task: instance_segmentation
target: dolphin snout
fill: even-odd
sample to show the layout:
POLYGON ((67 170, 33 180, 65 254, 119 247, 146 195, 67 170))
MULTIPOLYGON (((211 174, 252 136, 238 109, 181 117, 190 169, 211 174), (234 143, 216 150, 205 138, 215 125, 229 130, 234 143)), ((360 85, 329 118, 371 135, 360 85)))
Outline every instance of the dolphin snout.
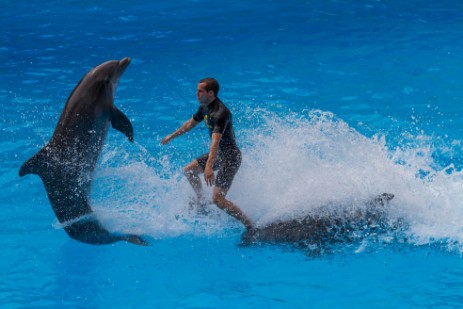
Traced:
POLYGON ((123 72, 129 64, 131 62, 131 58, 127 57, 124 58, 119 61, 119 68, 121 72, 123 72))

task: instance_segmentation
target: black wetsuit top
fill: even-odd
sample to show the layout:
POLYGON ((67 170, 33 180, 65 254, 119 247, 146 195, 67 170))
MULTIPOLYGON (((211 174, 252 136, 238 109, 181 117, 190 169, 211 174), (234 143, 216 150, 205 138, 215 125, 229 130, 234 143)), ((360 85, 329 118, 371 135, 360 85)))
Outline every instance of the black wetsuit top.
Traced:
MULTIPOLYGON (((241 162, 241 153, 236 143, 232 122, 232 118, 231 113, 225 105, 217 98, 206 107, 199 107, 198 111, 193 115, 193 119, 198 122, 204 120, 209 130, 210 137, 214 133, 220 133, 222 134, 220 142, 217 160, 215 161, 213 169, 218 171, 215 185, 220 188, 227 190, 229 189, 240 166, 241 162)), ((204 170, 208 159, 209 153, 206 153, 196 159, 199 165, 204 170)))
POLYGON ((200 106, 197 112, 193 115, 193 119, 198 122, 204 120, 209 130, 210 137, 214 133, 221 133, 222 135, 220 142, 219 148, 219 152, 226 156, 229 151, 238 150, 235 138, 232 121, 232 117, 231 113, 227 107, 223 104, 219 98, 217 98, 205 107, 200 106))

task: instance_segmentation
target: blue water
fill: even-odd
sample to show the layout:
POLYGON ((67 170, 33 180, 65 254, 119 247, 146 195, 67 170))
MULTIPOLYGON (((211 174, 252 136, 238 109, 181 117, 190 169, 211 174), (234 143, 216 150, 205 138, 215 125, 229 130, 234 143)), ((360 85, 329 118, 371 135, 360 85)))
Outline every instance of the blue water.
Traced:
POLYGON ((7 308, 83 307, 88 308, 147 308, 323 307, 461 307, 463 303, 463 79, 460 72, 463 65, 463 4, 457 1, 279 1, 185 1, 100 1, 0 1, 0 121, 1 127, 0 179, 2 207, 0 214, 0 306, 7 308), (243 152, 243 164, 228 195, 260 226, 306 213, 325 205, 347 204, 361 208, 361 202, 384 191, 396 194, 387 211, 388 220, 402 222, 401 228, 363 236, 353 242, 330 245, 315 252, 300 246, 264 244, 247 247, 240 246, 241 225, 211 205, 209 216, 198 215, 187 208, 193 192, 182 175, 182 166, 208 150, 209 140, 204 125, 162 147, 161 139, 185 122, 197 108, 195 92, 198 79, 214 75, 221 84, 220 97, 232 110, 238 142, 243 152), (91 205, 102 222, 111 230, 145 234, 153 246, 141 247, 123 243, 105 246, 90 246, 71 240, 56 221, 40 179, 33 174, 19 179, 18 167, 50 139, 66 99, 81 77, 91 68, 109 59, 133 58, 119 84, 115 104, 128 115, 134 125, 136 144, 131 144, 118 131, 110 130, 94 177, 91 205))

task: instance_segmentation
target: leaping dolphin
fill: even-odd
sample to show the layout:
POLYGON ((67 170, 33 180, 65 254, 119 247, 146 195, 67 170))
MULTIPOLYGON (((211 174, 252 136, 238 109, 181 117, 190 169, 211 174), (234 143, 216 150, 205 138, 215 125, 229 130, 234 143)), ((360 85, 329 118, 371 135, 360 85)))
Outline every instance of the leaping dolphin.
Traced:
POLYGON ((124 58, 120 61, 114 60, 103 63, 89 71, 81 80, 69 96, 52 137, 48 144, 22 165, 19 171, 19 177, 29 174, 37 174, 42 180, 52 207, 60 223, 71 238, 89 244, 110 244, 121 240, 140 245, 148 245, 140 236, 135 235, 112 233, 105 229, 95 216, 88 202, 90 193, 94 170, 111 122, 112 127, 126 135, 129 140, 133 142, 134 134, 131 122, 119 109, 114 106, 114 96, 118 81, 130 62, 130 58, 124 58))

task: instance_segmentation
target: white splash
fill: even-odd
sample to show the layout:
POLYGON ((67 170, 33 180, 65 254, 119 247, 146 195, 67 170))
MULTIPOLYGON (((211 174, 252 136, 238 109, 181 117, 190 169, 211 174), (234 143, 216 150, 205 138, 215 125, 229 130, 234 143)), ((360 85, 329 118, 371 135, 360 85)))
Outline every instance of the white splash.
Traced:
MULTIPOLYGON (((324 205, 351 204, 362 207, 364 201, 384 192, 394 193, 395 197, 391 202, 388 214, 391 219, 403 218, 408 225, 407 236, 415 244, 425 244, 437 241, 463 247, 463 173, 452 166, 438 170, 433 159, 432 139, 422 136, 414 136, 415 143, 392 149, 386 145, 387 136, 379 134, 370 138, 361 134, 331 113, 315 110, 302 115, 298 114, 279 115, 263 110, 255 110, 247 114, 249 126, 245 129, 237 130, 239 143, 243 153, 243 162, 228 196, 242 208, 259 227, 273 221, 298 217, 324 205)), ((201 217, 189 209, 188 202, 193 193, 182 173, 182 166, 171 161, 170 154, 151 154, 139 144, 137 149, 129 155, 120 147, 109 146, 103 155, 96 177, 92 205, 105 222, 115 229, 121 229, 148 234, 156 238, 171 237, 186 234, 218 234, 226 228, 241 228, 238 223, 211 205, 211 215, 201 217)))

